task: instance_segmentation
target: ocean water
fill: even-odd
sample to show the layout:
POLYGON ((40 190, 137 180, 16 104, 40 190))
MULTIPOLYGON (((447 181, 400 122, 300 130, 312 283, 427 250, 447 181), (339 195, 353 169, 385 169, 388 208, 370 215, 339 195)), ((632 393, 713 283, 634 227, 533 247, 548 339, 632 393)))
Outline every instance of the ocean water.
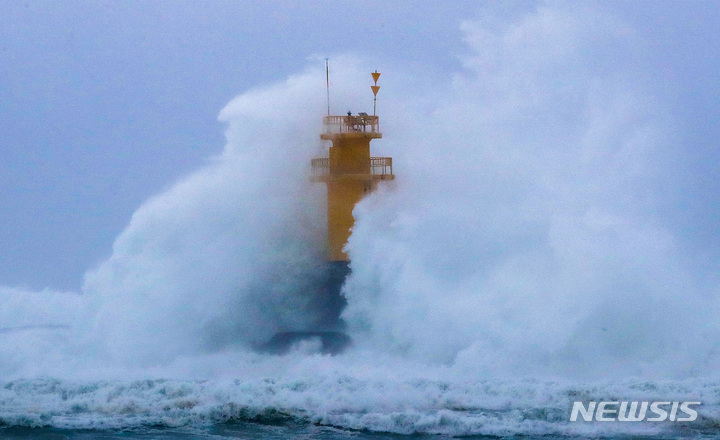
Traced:
POLYGON ((3 438, 14 439, 45 439, 49 440, 68 439, 120 439, 124 438, 139 439, 199 439, 203 438, 214 439, 285 439, 289 438, 330 440, 349 439, 388 440, 406 438, 414 439, 443 438, 436 436, 415 435, 411 436, 400 436, 388 434, 375 434, 335 429, 335 428, 293 424, 279 425, 267 425, 252 423, 227 423, 222 425, 207 428, 183 429, 147 429, 131 431, 81 431, 50 429, 8 429, 2 432, 3 438))
POLYGON ((315 377, 253 380, 151 380, 86 382, 51 380, 21 380, 4 383, 0 395, 0 433, 5 438, 255 438, 263 439, 286 438, 364 439, 419 438, 643 438, 654 439, 677 438, 720 438, 720 381, 633 381, 575 384, 530 380, 499 381, 495 380, 456 381, 428 380, 363 380, 341 375, 315 377), (690 422, 569 422, 570 408, 574 400, 623 400, 642 401, 694 399, 702 402, 697 420, 690 422))
MULTIPOLYGON (((351 273, 341 289, 348 303, 341 316, 353 346, 338 356, 323 355, 314 341, 303 342, 282 356, 253 351, 278 333, 312 330, 325 314, 312 286, 324 265, 325 187, 308 182, 310 158, 328 153, 318 138, 325 107, 325 61, 309 60, 307 68, 277 83, 247 91, 230 102, 218 116, 227 126, 225 148, 199 169, 141 205, 115 241, 109 257, 88 271, 78 292, 0 287, 0 438, 252 438, 389 439, 422 438, 598 438, 697 439, 720 438, 720 286, 712 240, 695 240, 686 230, 694 226, 667 220, 690 215, 673 190, 694 173, 690 146, 677 141, 683 130, 673 121, 653 78, 657 71, 637 64, 636 55, 642 46, 620 20, 601 8, 558 3, 541 6, 513 17, 480 18, 462 23, 462 66, 451 79, 411 83, 412 73, 396 65, 383 70, 380 121, 383 139, 373 141, 373 155, 393 157, 396 179, 366 198, 353 211, 356 221, 347 248, 351 273), (569 422, 572 401, 699 401, 698 420, 691 422, 569 422)), ((351 55, 333 58, 334 98, 355 112, 368 109, 369 63, 351 55)))

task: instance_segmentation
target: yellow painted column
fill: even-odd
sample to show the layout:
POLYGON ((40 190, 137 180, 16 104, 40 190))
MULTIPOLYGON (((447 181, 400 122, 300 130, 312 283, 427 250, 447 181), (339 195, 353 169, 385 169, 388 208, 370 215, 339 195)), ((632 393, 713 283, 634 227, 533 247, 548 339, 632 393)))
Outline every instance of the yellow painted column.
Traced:
POLYGON ((365 136, 361 133, 345 133, 333 135, 333 145, 329 150, 329 159, 330 175, 337 178, 327 182, 328 194, 328 233, 330 261, 347 261, 349 256, 342 250, 350 235, 354 220, 352 213, 355 206, 371 188, 372 182, 365 177, 370 175, 370 137, 365 136))

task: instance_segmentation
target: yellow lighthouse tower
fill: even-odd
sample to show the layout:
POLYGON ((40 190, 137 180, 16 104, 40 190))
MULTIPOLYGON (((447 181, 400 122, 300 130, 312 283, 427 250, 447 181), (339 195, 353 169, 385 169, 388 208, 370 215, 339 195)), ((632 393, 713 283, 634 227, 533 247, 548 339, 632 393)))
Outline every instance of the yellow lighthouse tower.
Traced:
POLYGON ((276 334, 267 342, 257 347, 261 352, 284 353, 300 341, 319 338, 321 345, 320 351, 324 353, 337 354, 351 344, 349 336, 344 333, 345 325, 341 318, 341 312, 347 303, 340 290, 350 270, 348 256, 344 249, 354 224, 353 209, 362 197, 374 190, 379 181, 394 180, 391 157, 371 157, 370 140, 382 138, 378 118, 375 114, 376 99, 379 88, 377 81, 381 74, 376 71, 372 75, 375 84, 371 86, 374 96, 373 116, 363 113, 335 116, 329 114, 324 118, 321 139, 331 141, 327 157, 312 159, 312 181, 327 183, 328 250, 327 255, 328 263, 326 268, 318 274, 316 287, 305 290, 308 295, 313 316, 307 328, 286 330, 276 334))
MULTIPOLYGON (((332 262, 348 262, 348 256, 344 249, 350 235, 354 222, 352 212, 355 206, 365 195, 374 190, 379 181, 394 180, 391 157, 371 157, 370 140, 383 138, 379 128, 379 119, 374 110, 373 115, 362 113, 353 116, 350 112, 343 116, 326 116, 323 121, 323 132, 319 138, 331 141, 328 157, 312 159, 311 165, 313 170, 312 181, 327 183, 328 260, 332 262)), ((372 73, 374 84, 371 88, 374 95, 374 109, 379 88, 377 84, 380 75, 377 71, 372 73)))

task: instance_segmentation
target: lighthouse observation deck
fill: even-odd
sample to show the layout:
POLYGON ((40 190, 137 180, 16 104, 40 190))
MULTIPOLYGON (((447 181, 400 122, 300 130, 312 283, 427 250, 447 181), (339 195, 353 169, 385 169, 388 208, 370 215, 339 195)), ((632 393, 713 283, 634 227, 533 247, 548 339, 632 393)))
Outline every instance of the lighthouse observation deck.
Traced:
POLYGON ((375 134, 378 136, 370 136, 380 138, 381 136, 379 124, 379 118, 365 113, 359 113, 358 115, 336 116, 325 116, 323 119, 323 133, 320 138, 331 140, 333 135, 345 133, 360 133, 375 134))

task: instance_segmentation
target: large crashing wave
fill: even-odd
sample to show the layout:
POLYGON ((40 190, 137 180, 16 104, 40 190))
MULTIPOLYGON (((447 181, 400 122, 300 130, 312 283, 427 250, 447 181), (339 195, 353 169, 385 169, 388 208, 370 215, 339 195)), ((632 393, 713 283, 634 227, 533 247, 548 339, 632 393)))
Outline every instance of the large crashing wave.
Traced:
POLYGON ((318 133, 322 114, 322 76, 318 69, 311 69, 275 86, 246 93, 229 103, 220 115, 220 120, 228 123, 227 145, 222 155, 205 168, 144 205, 135 213, 129 226, 115 242, 112 258, 87 275, 85 292, 104 298, 95 321, 96 341, 117 360, 168 362, 181 355, 211 352, 234 346, 244 348, 268 340, 275 332, 306 328, 314 316, 310 308, 313 274, 322 264, 324 253, 324 220, 321 188, 311 186, 307 175, 310 159, 319 149, 318 133))
MULTIPOLYGON (((698 287, 709 274, 699 273, 680 258, 677 246, 683 235, 663 224, 666 188, 680 181, 672 167, 685 152, 672 144, 672 127, 661 102, 653 97, 652 83, 629 71, 635 51, 631 31, 611 16, 581 7, 571 11, 545 7, 510 24, 500 25, 491 18, 463 24, 470 53, 464 59, 464 69, 433 106, 404 117, 403 127, 389 137, 396 152, 397 187, 364 200, 356 210, 357 221, 349 245, 353 275, 345 290, 350 304, 345 314, 357 336, 369 345, 430 362, 454 362, 487 375, 547 373, 565 375, 602 374, 672 375, 711 371, 717 364, 717 296, 698 287)), ((385 110, 390 116, 402 110, 385 110)))

